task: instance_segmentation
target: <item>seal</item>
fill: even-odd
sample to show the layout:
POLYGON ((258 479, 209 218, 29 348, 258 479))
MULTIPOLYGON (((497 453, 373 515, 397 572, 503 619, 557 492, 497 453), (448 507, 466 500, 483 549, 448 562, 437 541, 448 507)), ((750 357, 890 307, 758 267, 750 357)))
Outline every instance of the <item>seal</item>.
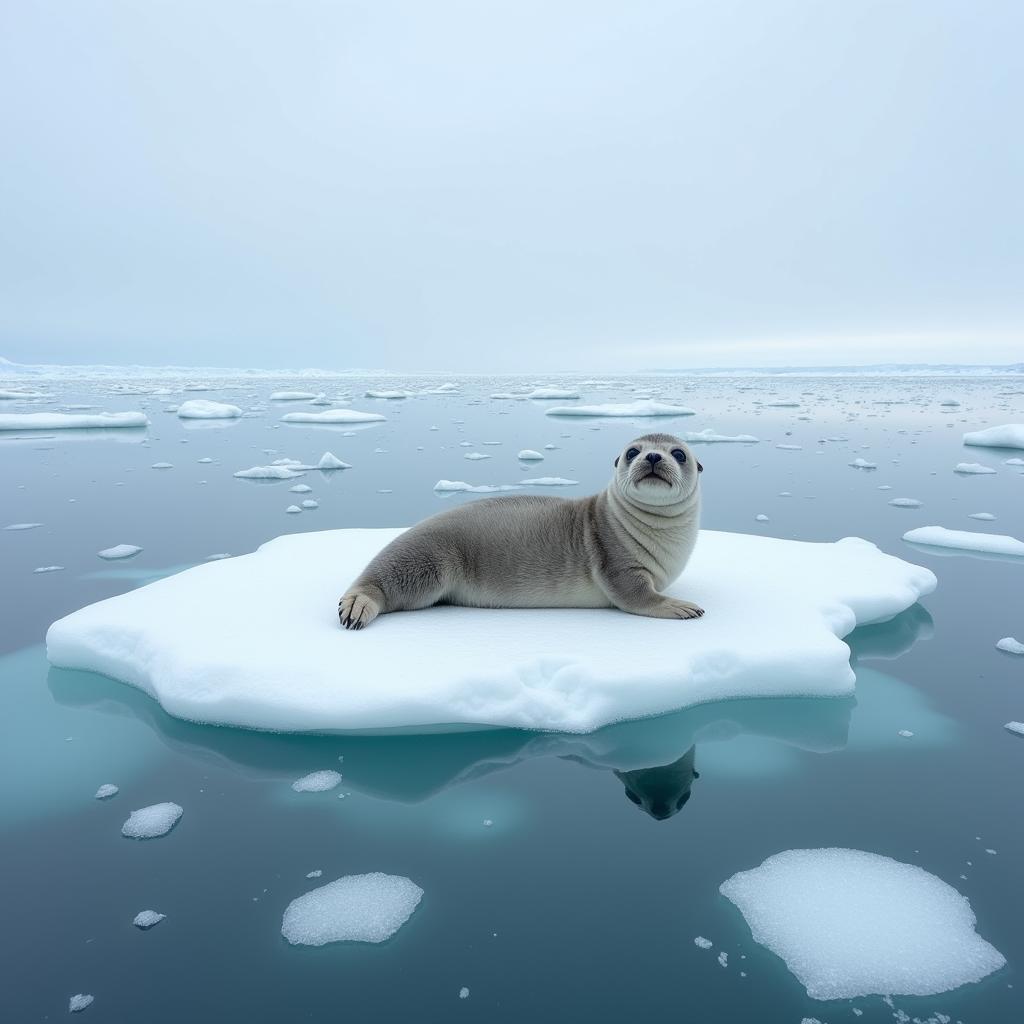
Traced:
POLYGON ((543 496, 503 496, 470 502, 425 519, 389 543, 370 562, 339 601, 339 618, 345 629, 362 629, 381 613, 414 610, 440 604, 493 608, 614 607, 635 615, 686 620, 704 615, 702 607, 658 593, 680 576, 696 543, 699 526, 701 465, 684 442, 671 435, 652 432, 630 442, 614 460, 615 475, 604 492, 578 499, 543 496))

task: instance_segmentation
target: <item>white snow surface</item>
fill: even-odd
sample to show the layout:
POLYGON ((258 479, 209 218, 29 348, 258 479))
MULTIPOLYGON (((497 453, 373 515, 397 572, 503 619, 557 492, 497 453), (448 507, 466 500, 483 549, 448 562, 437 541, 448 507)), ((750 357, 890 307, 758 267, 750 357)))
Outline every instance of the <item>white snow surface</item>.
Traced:
POLYGON ((989 447, 999 447, 1024 448, 1024 424, 1006 424, 972 432, 968 432, 963 435, 963 443, 967 445, 989 447))
POLYGON ((164 802, 132 811, 122 828, 122 835, 129 838, 144 839, 159 837, 170 831, 176 824, 183 813, 183 808, 174 802, 164 802))
POLYGON ((242 409, 234 405, 207 400, 197 400, 187 400, 177 407, 178 418, 211 419, 235 418, 242 416, 242 409))
POLYGON ((385 416, 379 414, 363 412, 349 409, 330 409, 322 412, 295 412, 286 414, 280 418, 284 422, 297 423, 330 424, 381 421, 387 420, 385 416))
POLYGON ((872 853, 848 849, 789 850, 768 858, 759 867, 734 874, 719 890, 741 910, 755 940, 782 958, 813 999, 829 1000, 871 995, 935 995, 981 979, 1005 965, 1005 957, 975 932, 976 918, 966 898, 945 882, 921 868, 872 853))
POLYGON ((284 911, 281 930, 285 939, 295 945, 319 946, 338 941, 382 942, 394 935, 411 916, 422 898, 423 890, 406 877, 375 872, 366 874, 345 876, 315 889, 293 900, 284 911))
POLYGON ((927 526, 910 530, 903 535, 903 540, 914 543, 974 552, 1015 556, 1024 556, 1024 542, 1008 535, 989 534, 967 531, 952 530, 937 526, 927 526))
POLYGON ((886 620, 907 608, 937 585, 933 572, 889 555, 857 537, 830 543, 811 543, 703 530, 685 574, 665 592, 696 601, 708 611, 703 618, 686 622, 633 616, 614 609, 482 609, 447 606, 382 616, 363 632, 341 630, 336 609, 341 590, 400 529, 349 529, 284 535, 248 555, 205 563, 78 610, 51 625, 47 637, 48 658, 55 665, 107 674, 152 694, 171 715, 194 721, 280 731, 340 732, 456 730, 473 725, 587 733, 617 721, 641 718, 714 700, 751 696, 849 696, 855 683, 843 637, 857 625, 886 620), (671 656, 637 659, 637 649, 669 651, 671 656))
POLYGON ((695 411, 685 407, 668 404, 652 400, 639 400, 631 403, 609 403, 596 405, 562 406, 553 407, 546 410, 546 415, 553 416, 611 417, 650 417, 695 415, 695 411))
POLYGON ((45 412, 43 413, 16 413, 0 414, 0 430, 39 430, 126 427, 144 427, 149 425, 149 420, 142 412, 103 412, 96 414, 69 414, 45 412))

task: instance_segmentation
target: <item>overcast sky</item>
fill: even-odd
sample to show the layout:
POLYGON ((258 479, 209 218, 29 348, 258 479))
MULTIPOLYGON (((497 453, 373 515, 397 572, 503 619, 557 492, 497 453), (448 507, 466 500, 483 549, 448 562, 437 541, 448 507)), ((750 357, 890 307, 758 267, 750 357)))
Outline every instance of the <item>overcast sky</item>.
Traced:
POLYGON ((257 0, 25 0, 0 6, 0 354, 21 362, 129 362, 284 367, 616 371, 654 367, 905 361, 1007 361, 1024 359, 1024 61, 1024 2, 955 0, 673 0, 393 0, 261 2, 257 0))

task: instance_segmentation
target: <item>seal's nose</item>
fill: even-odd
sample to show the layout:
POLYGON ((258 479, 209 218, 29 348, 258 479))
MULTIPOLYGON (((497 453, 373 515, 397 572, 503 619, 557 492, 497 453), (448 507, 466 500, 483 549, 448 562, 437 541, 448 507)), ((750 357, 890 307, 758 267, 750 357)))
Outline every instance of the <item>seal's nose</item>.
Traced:
POLYGON ((646 459, 652 466, 662 460, 662 456, 655 452, 650 452, 646 455, 646 459))

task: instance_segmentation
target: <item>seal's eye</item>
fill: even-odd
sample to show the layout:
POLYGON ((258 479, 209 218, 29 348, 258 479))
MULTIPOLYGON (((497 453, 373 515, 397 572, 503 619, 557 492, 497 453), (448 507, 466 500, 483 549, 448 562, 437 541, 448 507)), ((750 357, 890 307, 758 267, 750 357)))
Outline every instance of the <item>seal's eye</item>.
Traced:
POLYGON ((681 464, 685 464, 687 460, 686 453, 681 449, 672 449, 671 455, 681 464))
POLYGON ((631 447, 625 452, 627 461, 630 461, 636 457, 640 453, 639 449, 635 447, 631 447))

